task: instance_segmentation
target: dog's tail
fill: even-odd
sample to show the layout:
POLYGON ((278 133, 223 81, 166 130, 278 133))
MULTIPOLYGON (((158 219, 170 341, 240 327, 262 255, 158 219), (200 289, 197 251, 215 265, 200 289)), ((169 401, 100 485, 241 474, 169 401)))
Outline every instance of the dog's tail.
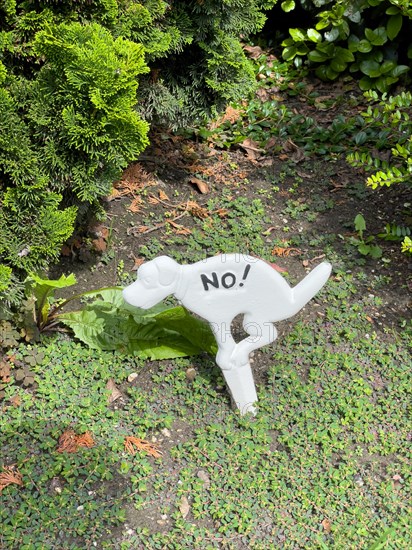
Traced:
POLYGON ((332 267, 330 263, 326 262, 323 262, 314 269, 299 283, 292 289, 293 307, 296 313, 302 308, 317 294, 327 281, 330 275, 332 267))

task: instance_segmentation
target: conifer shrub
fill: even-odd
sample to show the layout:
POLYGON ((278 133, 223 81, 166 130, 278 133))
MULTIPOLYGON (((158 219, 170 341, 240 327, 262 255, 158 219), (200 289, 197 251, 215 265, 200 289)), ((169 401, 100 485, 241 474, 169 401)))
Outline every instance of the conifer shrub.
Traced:
POLYGON ((143 46, 120 37, 114 38, 110 32, 99 24, 63 23, 51 25, 37 32, 29 49, 42 63, 34 78, 26 66, 24 71, 13 74, 2 64, 2 87, 0 91, 0 259, 22 272, 42 269, 58 257, 62 243, 72 234, 79 207, 83 211, 87 205, 97 207, 99 198, 108 194, 114 181, 122 171, 148 144, 148 124, 142 120, 135 109, 138 75, 148 70, 144 60, 143 46))
POLYGON ((0 3, 0 262, 5 276, 11 266, 16 275, 45 268, 58 257, 62 243, 70 236, 80 216, 99 208, 99 199, 108 194, 113 182, 130 162, 136 159, 148 144, 149 122, 159 121, 172 127, 182 126, 225 106, 227 102, 244 97, 254 85, 254 74, 243 52, 240 39, 258 31, 265 22, 264 10, 272 7, 277 0, 204 0, 200 1, 130 0, 67 0, 5 0, 0 3))

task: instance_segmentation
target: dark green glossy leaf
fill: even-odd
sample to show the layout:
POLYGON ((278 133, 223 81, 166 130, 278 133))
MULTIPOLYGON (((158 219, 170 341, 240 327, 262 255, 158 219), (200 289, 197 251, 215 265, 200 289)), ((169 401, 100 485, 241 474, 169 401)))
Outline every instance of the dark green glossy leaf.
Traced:
POLYGON ((391 15, 391 16, 388 20, 386 28, 387 35, 390 40, 393 40, 399 33, 402 27, 403 19, 403 17, 400 12, 395 15, 391 15))
POLYGON ((381 73, 380 68, 380 64, 377 62, 373 60, 365 60, 360 63, 360 68, 363 73, 372 78, 380 77, 381 73))
POLYGON ((388 36, 384 27, 379 27, 373 30, 368 28, 365 29, 365 35, 368 40, 372 45, 376 46, 380 46, 386 43, 388 39, 388 36))

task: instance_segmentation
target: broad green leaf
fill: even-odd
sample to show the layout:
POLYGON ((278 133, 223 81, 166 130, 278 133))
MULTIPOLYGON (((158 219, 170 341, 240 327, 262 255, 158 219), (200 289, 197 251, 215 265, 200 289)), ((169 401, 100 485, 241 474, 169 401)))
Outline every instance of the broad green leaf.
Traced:
POLYGON ((322 39, 322 37, 320 33, 314 29, 313 28, 309 28, 307 31, 307 36, 311 41, 316 42, 320 42, 322 39))
POLYGON ((301 43, 296 45, 297 55, 303 56, 307 54, 309 52, 309 48, 308 47, 305 43, 301 43))
POLYGON ((161 359, 186 356, 201 353, 203 350, 215 355, 217 349, 214 336, 208 324, 192 315, 181 306, 172 308, 160 304, 148 310, 132 307, 123 300, 120 287, 95 291, 87 294, 96 299, 79 311, 63 313, 59 315, 59 320, 71 328, 77 338, 93 349, 98 349, 133 354, 142 358, 161 359))
POLYGON ((330 65, 326 66, 327 65, 323 65, 319 67, 318 67, 315 72, 318 77, 323 80, 333 80, 338 77, 340 73, 334 71, 330 65))
POLYGON ((291 45, 293 46, 289 46, 283 49, 282 53, 282 57, 287 61, 289 61, 293 59, 296 55, 297 53, 297 49, 295 45, 291 45))
POLYGON ((292 28, 288 30, 291 36, 295 42, 300 42, 304 41, 306 37, 305 36, 304 32, 301 29, 297 28, 292 28))
POLYGON ((48 301, 49 296, 53 294, 55 290, 69 287, 76 284, 76 279, 73 273, 67 276, 63 275, 58 280, 44 279, 33 273, 31 273, 25 282, 26 286, 26 294, 35 296, 36 302, 37 321, 43 322, 47 320, 48 312, 49 314, 50 305, 48 301))
POLYGON ((389 89, 391 85, 395 83, 398 79, 397 77, 385 76, 380 76, 374 83, 374 87, 376 87, 382 94, 388 92, 389 89))
POLYGON ((391 15, 388 20, 386 28, 387 35, 390 40, 393 40, 399 33, 402 27, 403 19, 402 13, 398 13, 394 15, 391 15))
POLYGON ((102 303, 107 303, 110 308, 119 308, 125 306, 125 302, 122 295, 122 288, 118 287, 110 287, 106 288, 100 289, 93 291, 87 292, 82 295, 84 297, 88 300, 93 299, 101 299, 102 303))
POLYGON ((334 55, 335 49, 335 45, 330 43, 325 42, 317 43, 316 50, 326 54, 328 57, 332 57, 334 55))
POLYGON ((341 62, 351 62, 355 60, 355 58, 353 54, 350 50, 340 47, 336 47, 336 58, 341 62))
POLYGON ((381 73, 380 68, 380 64, 377 62, 373 60, 365 60, 360 63, 360 68, 363 73, 372 78, 380 77, 381 73))
POLYGON ((405 73, 409 70, 409 67, 405 65, 397 65, 393 70, 391 74, 391 76, 395 77, 399 77, 401 75, 405 73))
POLYGON ((324 37, 326 41, 331 42, 332 42, 338 39, 339 37, 339 30, 337 27, 333 27, 330 31, 324 33, 324 37))
POLYGON ((341 61, 339 58, 335 58, 331 61, 330 65, 331 69, 336 72, 339 73, 343 72, 345 71, 347 67, 347 63, 345 61, 341 61))
POLYGON ((388 7, 385 13, 389 15, 395 15, 400 13, 399 10, 399 8, 395 6, 388 7))
POLYGON ((156 321, 166 329, 175 330, 197 347, 214 355, 217 351, 215 338, 208 324, 202 320, 195 317, 191 314, 183 307, 176 307, 167 309, 156 316, 156 321))
POLYGON ((347 42, 348 48, 351 52, 355 52, 358 51, 358 48, 360 40, 357 36, 352 34, 348 37, 348 41, 347 42))
POLYGON ((355 229, 355 230, 361 234, 366 230, 366 223, 364 218, 362 214, 357 214, 354 221, 355 229))
POLYGON ((396 63, 393 61, 389 60, 385 60, 381 65, 380 72, 381 70, 381 74, 385 74, 391 71, 396 67, 396 63))
POLYGON ((377 245, 368 245, 370 246, 370 250, 369 252, 370 256, 374 259, 377 259, 381 257, 382 255, 382 248, 377 245))
POLYGON ((370 254, 371 248, 371 246, 367 244, 363 243, 362 243, 358 245, 358 250, 361 254, 366 255, 370 254))
POLYGON ((308 58, 310 61, 323 63, 324 62, 328 59, 328 55, 316 49, 317 50, 313 50, 308 53, 308 58))
POLYGON ((358 46, 358 51, 362 53, 367 53, 371 51, 372 49, 372 45, 368 40, 364 39, 363 39, 359 41, 358 46))
POLYGON ((366 142, 367 136, 366 132, 362 130, 356 133, 353 139, 358 146, 366 142))
POLYGON ((349 20, 355 23, 359 23, 361 20, 361 15, 360 11, 356 11, 352 13, 349 13, 348 16, 349 20))
POLYGON ((322 30, 325 28, 329 27, 330 23, 327 19, 322 19, 316 24, 315 28, 318 30, 322 30))
POLYGON ((73 273, 67 276, 63 275, 57 280, 45 279, 40 278, 37 274, 31 273, 26 282, 36 299, 41 300, 44 295, 48 293, 54 289, 66 288, 75 284, 76 284, 76 279, 73 273))
POLYGON ((281 7, 283 11, 288 12, 292 11, 295 7, 295 1, 293 0, 286 0, 282 2, 281 7))
POLYGON ((296 68, 300 68, 302 66, 303 62, 302 57, 298 56, 296 56, 293 61, 294 65, 296 68))
POLYGON ((368 40, 371 44, 376 46, 380 46, 386 43, 388 38, 386 31, 384 27, 379 27, 373 30, 368 28, 365 29, 365 35, 368 40))

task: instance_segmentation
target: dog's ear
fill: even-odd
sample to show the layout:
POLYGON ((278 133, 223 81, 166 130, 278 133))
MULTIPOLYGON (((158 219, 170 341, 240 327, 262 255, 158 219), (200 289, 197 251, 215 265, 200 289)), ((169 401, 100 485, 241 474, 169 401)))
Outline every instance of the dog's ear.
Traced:
POLYGON ((177 278, 178 273, 179 269, 179 264, 172 259, 166 256, 161 256, 156 259, 156 266, 158 270, 159 276, 159 281, 162 286, 168 286, 172 284, 177 278))

